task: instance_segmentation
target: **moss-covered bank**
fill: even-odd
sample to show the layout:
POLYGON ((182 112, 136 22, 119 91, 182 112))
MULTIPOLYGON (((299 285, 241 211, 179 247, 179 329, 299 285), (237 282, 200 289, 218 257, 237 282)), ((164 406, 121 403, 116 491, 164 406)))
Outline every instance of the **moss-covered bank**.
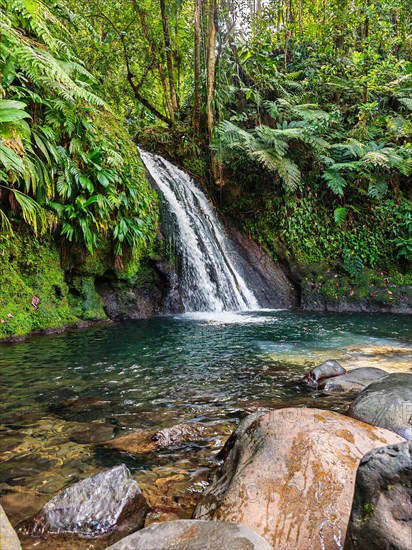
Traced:
MULTIPOLYGON (((128 293, 132 293, 136 302, 140 293, 152 289, 153 304, 145 302, 145 308, 140 310, 136 305, 133 317, 143 317, 157 312, 154 307, 160 308, 158 295, 163 295, 163 290, 158 288, 163 284, 155 266, 153 248, 147 250, 145 256, 124 258, 123 265, 119 267, 109 249, 102 249, 92 256, 71 248, 69 257, 63 253, 51 235, 36 238, 27 231, 13 233, 13 237, 0 237, 0 340, 22 337, 34 331, 51 331, 69 327, 75 327, 90 322, 107 320, 114 310, 109 304, 109 317, 105 301, 98 291, 104 283, 107 297, 108 289, 118 296, 127 317, 127 303, 128 293)), ((119 312, 114 318, 123 318, 119 312)))

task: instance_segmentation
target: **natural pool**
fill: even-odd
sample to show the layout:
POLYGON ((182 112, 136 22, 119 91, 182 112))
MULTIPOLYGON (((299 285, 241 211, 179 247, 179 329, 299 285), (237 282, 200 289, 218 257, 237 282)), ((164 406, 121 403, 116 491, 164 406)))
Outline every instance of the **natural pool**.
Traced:
POLYGON ((22 343, 3 345, 0 349, 2 396, 2 409, 0 421, 0 501, 14 524, 32 515, 49 499, 68 485, 119 463, 125 462, 139 482, 153 509, 147 521, 189 517, 198 496, 205 485, 216 454, 240 418, 259 408, 293 406, 315 406, 344 412, 351 398, 347 396, 325 396, 299 383, 303 374, 325 359, 337 359, 344 367, 377 366, 392 372, 409 370, 412 363, 412 329, 409 317, 385 315, 325 315, 276 311, 260 311, 237 314, 191 314, 115 324, 51 336, 35 336, 22 343), (110 438, 136 430, 152 431, 182 423, 189 423, 206 428, 198 440, 135 454, 117 451, 104 445, 110 438))

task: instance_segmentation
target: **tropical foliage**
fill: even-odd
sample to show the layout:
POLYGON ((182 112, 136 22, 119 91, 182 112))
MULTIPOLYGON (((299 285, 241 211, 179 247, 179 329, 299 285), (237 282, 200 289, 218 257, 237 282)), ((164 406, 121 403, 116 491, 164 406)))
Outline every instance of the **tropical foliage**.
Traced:
POLYGON ((48 229, 55 232, 65 241, 83 246, 91 253, 104 241, 110 241, 115 255, 121 256, 125 248, 135 251, 147 246, 153 237, 156 224, 156 202, 154 194, 147 182, 134 145, 119 121, 95 92, 96 82, 84 65, 72 52, 70 46, 70 32, 59 17, 38 0, 16 0, 0 13, 1 37, 0 59, 2 70, 0 113, 0 212, 3 231, 10 233, 20 217, 38 234, 48 229))
POLYGON ((1 220, 4 230, 11 231, 20 217, 38 233, 50 227, 66 242, 78 243, 91 252, 108 239, 117 256, 126 248, 146 247, 154 233, 156 210, 154 196, 147 185, 134 146, 127 133, 150 149, 165 155, 202 177, 225 209, 275 255, 284 249, 300 263, 326 262, 355 267, 408 268, 411 257, 412 53, 412 18, 408 3, 398 0, 325 2, 318 0, 138 0, 64 0, 56 4, 48 0, 3 0, 1 14, 1 57, 2 73, 0 133, 1 220))

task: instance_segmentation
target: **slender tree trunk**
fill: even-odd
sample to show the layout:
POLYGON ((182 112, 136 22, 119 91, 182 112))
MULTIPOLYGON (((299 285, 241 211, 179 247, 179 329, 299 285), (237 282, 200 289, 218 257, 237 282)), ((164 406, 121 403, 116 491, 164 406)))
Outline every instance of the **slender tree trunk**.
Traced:
POLYGON ((194 23, 194 95, 193 118, 193 125, 195 130, 199 132, 200 126, 200 115, 201 99, 200 95, 201 87, 201 26, 202 4, 202 0, 195 0, 194 23))
POLYGON ((169 85, 170 95, 172 107, 175 113, 179 112, 179 107, 177 95, 176 90, 173 61, 170 33, 167 15, 166 10, 165 0, 160 0, 160 5, 162 21, 163 34, 165 46, 167 67, 167 72, 169 85))
POLYGON ((166 78, 164 69, 158 55, 158 46, 152 36, 147 20, 147 14, 141 7, 138 0, 133 0, 135 10, 139 17, 144 36, 148 44, 150 52, 151 53, 157 67, 164 95, 164 100, 166 104, 169 117, 165 117, 171 122, 167 122, 171 127, 174 123, 175 111, 171 103, 168 91, 167 92, 166 78))
POLYGON ((367 77, 369 72, 369 45, 368 41, 369 35, 369 19, 366 15, 365 22, 363 31, 364 37, 365 47, 367 51, 365 57, 365 65, 364 70, 365 78, 365 83, 363 89, 362 98, 364 103, 368 103, 368 96, 369 94, 367 77))
POLYGON ((216 42, 217 30, 216 26, 217 8, 217 0, 209 0, 208 29, 207 67, 207 124, 209 139, 210 142, 213 136, 214 116, 213 101, 214 97, 215 85, 216 52, 216 42))
MULTIPOLYGON (((207 67, 207 126, 209 143, 211 143, 213 138, 214 123, 215 121, 213 99, 214 101, 215 83, 216 59, 217 20, 217 4, 218 0, 209 0, 208 27, 207 67)), ((211 151, 211 163, 212 175, 215 181, 217 181, 219 177, 219 169, 215 155, 211 151)))

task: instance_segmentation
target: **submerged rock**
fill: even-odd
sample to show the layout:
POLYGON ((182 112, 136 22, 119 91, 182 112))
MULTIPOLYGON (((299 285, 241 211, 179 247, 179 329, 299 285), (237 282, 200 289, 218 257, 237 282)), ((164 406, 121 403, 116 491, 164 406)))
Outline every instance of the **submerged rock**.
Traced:
POLYGON ((412 374, 408 373, 397 373, 390 374, 371 384, 359 394, 349 408, 347 414, 352 417, 363 421, 373 425, 378 426, 394 431, 406 439, 412 440, 412 374))
POLYGON ((49 407, 50 412, 66 420, 81 422, 86 422, 97 419, 103 418, 111 413, 115 408, 116 404, 110 399, 105 397, 87 396, 72 396, 60 402, 52 403, 49 407))
POLYGON ((176 520, 152 525, 123 539, 110 547, 108 550, 211 550, 227 549, 236 550, 274 550, 271 546, 261 537, 245 526, 213 521, 187 520, 176 520))
POLYGON ((133 432, 106 442, 105 445, 115 449, 133 454, 140 454, 154 451, 159 448, 176 446, 186 442, 195 441, 206 437, 206 430, 204 426, 200 426, 187 423, 188 424, 179 424, 175 426, 152 432, 141 431, 133 432))
POLYGON ((329 378, 323 383, 319 385, 324 391, 329 392, 339 391, 342 392, 357 392, 361 391, 370 384, 388 374, 387 372, 382 369, 373 367, 362 367, 353 370, 343 375, 329 378))
POLYGON ((181 424, 157 431, 152 437, 153 441, 160 447, 165 447, 174 446, 186 441, 192 441, 204 436, 205 428, 201 426, 197 426, 189 424, 181 424))
POLYGON ((345 550, 410 550, 412 546, 412 442, 409 441, 373 450, 367 453, 360 463, 356 478, 355 493, 345 546, 345 550))
POLYGON ((309 385, 317 387, 318 384, 326 379, 343 375, 347 372, 337 361, 331 360, 327 360, 310 371, 303 379, 303 381, 307 382, 309 385))
POLYGON ((333 412, 316 409, 304 409, 293 408, 272 411, 254 419, 246 429, 240 425, 239 435, 233 438, 224 464, 217 473, 214 481, 204 494, 194 512, 194 518, 221 520, 248 526, 275 547, 283 550, 299 548, 327 549, 342 548, 350 513, 357 465, 366 452, 374 448, 403 441, 402 437, 383 429, 374 427, 333 412))
POLYGON ((3 550, 21 550, 21 546, 17 535, 9 521, 1 505, 0 506, 0 548, 3 550))
POLYGON ((83 537, 99 537, 115 531, 121 531, 126 534, 142 527, 148 508, 146 501, 136 481, 132 479, 129 470, 123 464, 72 485, 48 502, 23 530, 24 534, 39 536, 46 534, 74 533, 83 537))

